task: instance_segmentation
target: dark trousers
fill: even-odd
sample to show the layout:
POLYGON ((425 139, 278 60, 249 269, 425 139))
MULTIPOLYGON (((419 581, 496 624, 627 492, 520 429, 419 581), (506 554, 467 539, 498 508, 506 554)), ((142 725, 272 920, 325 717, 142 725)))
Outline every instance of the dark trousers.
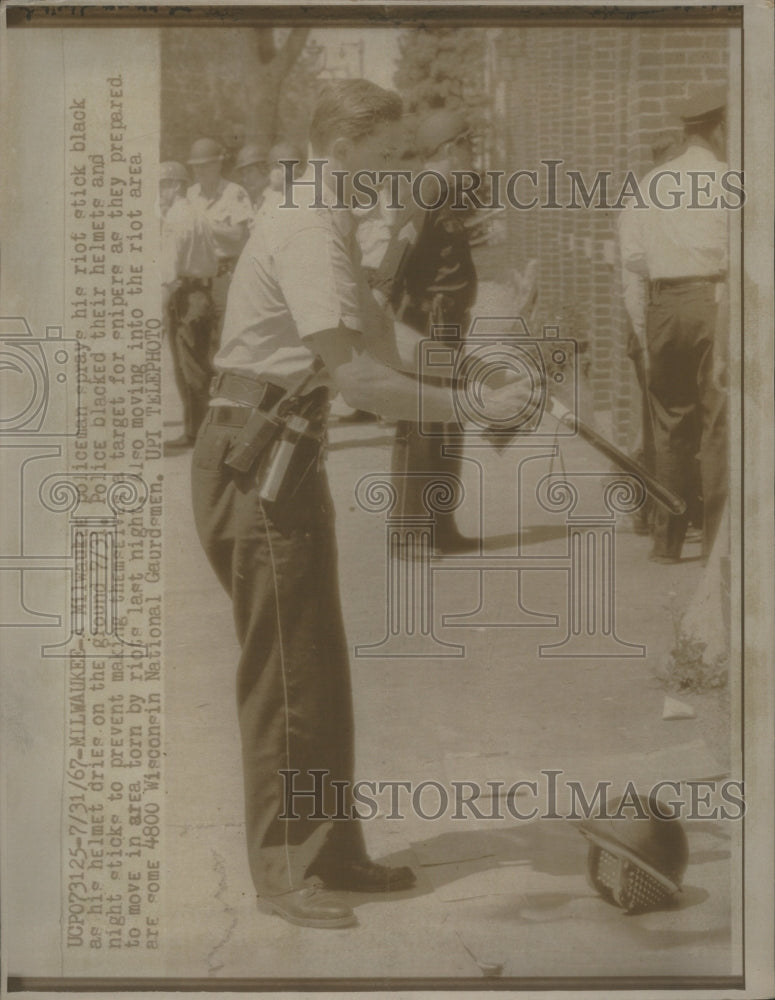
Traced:
MULTIPOLYGON (((654 434, 648 392, 645 353, 632 329, 628 337, 627 354, 632 360, 640 392, 641 405, 640 440, 634 456, 648 472, 655 474, 655 464, 654 434)), ((635 514, 636 521, 645 529, 650 529, 654 516, 654 504, 651 497, 647 496, 642 506, 635 514)))
MULTIPOLYGON (((719 325, 714 283, 705 282, 664 286, 652 296, 647 315, 647 343, 649 355, 648 387, 654 431, 656 476, 690 505, 692 501, 695 459, 699 456, 704 509, 703 532, 703 554, 708 556, 717 532, 727 495, 728 459, 726 392, 715 370, 716 363, 725 356, 726 327, 719 325)), ((680 556, 689 516, 675 517, 658 507, 654 530, 654 554, 675 558, 680 556)))
POLYGON ((240 475, 222 464, 241 429, 217 424, 209 414, 201 429, 194 452, 192 473, 194 513, 198 534, 219 581, 232 599, 236 631, 242 649, 237 672, 237 700, 242 747, 248 855, 252 877, 258 894, 274 895, 297 889, 303 884, 307 867, 314 860, 361 860, 366 856, 361 826, 357 819, 327 819, 350 811, 354 742, 349 660, 340 604, 332 501, 322 467, 310 469, 297 495, 277 513, 267 511, 259 497, 254 474, 240 475), (326 771, 322 798, 296 797, 287 812, 300 818, 284 818, 289 780, 281 771, 295 771, 293 790, 305 791, 314 788, 313 770, 326 771), (346 782, 346 791, 337 804, 333 781, 346 782))
MULTIPOLYGON (((428 516, 428 511, 423 502, 423 492, 435 473, 448 473, 460 476, 463 460, 456 456, 443 456, 442 451, 443 446, 452 442, 450 436, 445 434, 445 424, 431 424, 426 426, 425 433, 421 434, 418 423, 406 421, 398 421, 391 459, 391 470, 393 474, 399 473, 395 481, 397 503, 391 517, 405 517, 428 516)), ((442 548, 446 540, 453 540, 458 533, 453 512, 435 514, 435 540, 442 548)), ((453 448, 460 448, 459 428, 455 427, 457 434, 453 448)))
POLYGON ((209 283, 197 279, 183 278, 180 285, 172 295, 169 306, 170 343, 175 379, 183 406, 184 436, 193 441, 208 409, 209 399, 209 385, 214 373, 212 359, 217 349, 216 324, 216 315, 209 283))

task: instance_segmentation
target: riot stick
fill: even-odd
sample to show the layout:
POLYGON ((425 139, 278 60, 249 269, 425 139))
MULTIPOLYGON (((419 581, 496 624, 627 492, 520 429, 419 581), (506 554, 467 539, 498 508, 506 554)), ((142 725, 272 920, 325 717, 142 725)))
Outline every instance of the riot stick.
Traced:
POLYGON ((577 431, 580 436, 599 452, 604 455, 622 470, 639 478, 645 489, 655 501, 673 515, 680 516, 686 512, 686 503, 657 479, 640 464, 614 445, 583 421, 555 398, 550 396, 548 400, 548 412, 560 423, 577 431))

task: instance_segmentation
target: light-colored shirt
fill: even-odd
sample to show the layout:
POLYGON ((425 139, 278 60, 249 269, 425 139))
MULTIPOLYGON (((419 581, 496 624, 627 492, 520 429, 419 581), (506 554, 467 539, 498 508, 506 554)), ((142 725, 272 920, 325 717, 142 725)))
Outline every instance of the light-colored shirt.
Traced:
MULTIPOLYGON (((205 215, 213 225, 230 226, 249 224, 253 216, 253 209, 247 192, 238 184, 220 178, 213 197, 208 197, 202 192, 200 183, 196 183, 187 190, 187 198, 189 203, 205 215)), ((229 258, 235 256, 233 246, 220 238, 217 233, 213 233, 216 254, 219 259, 229 258)))
POLYGON ((270 188, 266 188, 264 192, 261 200, 255 211, 252 225, 263 225, 268 216, 272 215, 278 208, 278 207, 285 199, 285 193, 282 191, 276 191, 270 188))
POLYGON ((392 230, 399 216, 398 210, 388 208, 390 203, 389 192, 385 189, 380 189, 378 204, 369 210, 355 209, 353 213, 357 221, 357 235, 363 266, 376 269, 381 264, 392 236, 392 230))
MULTIPOLYGON (((349 210, 312 207, 301 202, 300 207, 273 210, 253 232, 236 266, 229 292, 220 349, 214 359, 215 368, 262 377, 293 391, 311 374, 316 357, 307 341, 314 334, 344 326, 359 332, 372 331, 384 319, 364 279, 354 232, 354 220, 349 210)), ((330 384, 330 377, 324 368, 304 390, 330 384)))
POLYGON ((647 208, 631 206, 624 209, 620 225, 621 255, 624 266, 629 270, 651 281, 667 278, 702 277, 718 277, 726 274, 728 261, 728 210, 722 206, 725 193, 719 180, 727 168, 726 164, 718 160, 711 150, 699 144, 692 144, 678 156, 650 172, 639 184, 639 188, 648 204, 647 208), (648 193, 653 177, 669 172, 679 175, 661 177, 655 187, 656 198, 665 205, 673 205, 674 192, 683 191, 680 207, 663 208, 654 204, 648 193), (693 183, 695 190, 694 205, 709 206, 716 198, 716 207, 691 207, 693 183), (713 176, 702 176, 694 180, 691 175, 692 171, 705 171, 713 176))
POLYGON ((630 319, 634 333, 641 346, 645 346, 646 339, 646 311, 648 303, 648 285, 646 276, 629 269, 623 259, 626 245, 631 247, 631 239, 628 229, 632 224, 633 214, 625 210, 618 216, 620 259, 622 263, 621 271, 622 291, 622 296, 625 308, 630 319))
POLYGON ((185 199, 180 196, 168 210, 162 221, 160 262, 162 285, 170 285, 179 278, 186 277, 204 279, 212 278, 217 272, 217 261, 212 233, 206 218, 185 199))

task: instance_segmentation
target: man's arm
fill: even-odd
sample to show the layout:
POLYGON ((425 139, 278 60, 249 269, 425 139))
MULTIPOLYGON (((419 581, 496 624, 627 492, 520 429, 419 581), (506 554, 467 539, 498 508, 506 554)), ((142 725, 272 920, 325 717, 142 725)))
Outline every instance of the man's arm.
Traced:
POLYGON ((649 209, 640 209, 629 206, 623 209, 619 221, 619 232, 620 256, 623 267, 647 280, 649 276, 643 230, 646 221, 645 216, 649 209))
POLYGON ((218 239, 220 244, 225 248, 229 250, 231 256, 238 256, 247 240, 249 234, 247 222, 234 225, 229 225, 222 223, 210 223, 212 232, 218 239))
POLYGON ((427 339, 427 335, 422 334, 413 328, 397 320, 389 306, 380 307, 378 300, 373 299, 369 307, 363 310, 363 340, 366 350, 376 358, 391 368, 411 374, 417 374, 419 370, 420 345, 427 339))
MULTIPOLYGON (((390 351, 380 340, 380 332, 364 334, 370 325, 363 313, 353 266, 342 242, 322 225, 304 227, 276 250, 274 256, 276 275, 300 337, 325 364, 337 388, 350 406, 379 414, 387 418, 414 421, 455 422, 456 416, 454 390, 449 386, 424 383, 414 375, 399 370, 401 365, 390 353, 399 354, 398 341, 411 344, 410 370, 417 372, 417 345, 422 338, 407 327, 394 334, 390 351)), ((495 420, 504 419, 519 409, 522 390, 513 384, 502 388, 483 387, 484 409, 495 420)))
MULTIPOLYGON (((340 324, 338 328, 319 332, 308 339, 311 348, 323 361, 336 386, 347 403, 354 408, 373 412, 392 420, 425 421, 452 423, 457 421, 455 402, 457 390, 452 386, 431 384, 389 367, 367 350, 361 334, 340 324)), ((499 388, 482 387, 482 410, 493 421, 506 419, 519 410, 530 394, 531 386, 525 382, 511 382, 499 388)))

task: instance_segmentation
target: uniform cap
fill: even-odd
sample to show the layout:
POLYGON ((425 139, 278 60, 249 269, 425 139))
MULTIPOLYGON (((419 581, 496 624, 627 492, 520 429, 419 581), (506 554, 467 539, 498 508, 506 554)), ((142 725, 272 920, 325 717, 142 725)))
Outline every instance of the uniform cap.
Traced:
POLYGON ((241 147, 235 158, 235 169, 239 169, 256 164, 265 164, 267 161, 267 154, 264 146, 257 142, 248 142, 241 147))
POLYGON ((159 181, 181 181, 188 182, 190 179, 188 172, 183 164, 176 161, 167 161, 160 164, 160 168, 159 181))
POLYGON ((445 109, 441 109, 430 114, 419 123, 416 134, 417 145, 421 155, 430 156, 446 143, 455 140, 461 139, 472 134, 471 128, 462 112, 445 109))
POLYGON ((196 165, 223 160, 223 154, 221 146, 215 140, 208 138, 200 138, 193 142, 187 162, 190 165, 196 165))
POLYGON ((721 85, 696 92, 689 98, 681 103, 677 108, 677 114, 685 124, 697 124, 711 119, 719 115, 725 109, 727 102, 727 86, 721 85))

